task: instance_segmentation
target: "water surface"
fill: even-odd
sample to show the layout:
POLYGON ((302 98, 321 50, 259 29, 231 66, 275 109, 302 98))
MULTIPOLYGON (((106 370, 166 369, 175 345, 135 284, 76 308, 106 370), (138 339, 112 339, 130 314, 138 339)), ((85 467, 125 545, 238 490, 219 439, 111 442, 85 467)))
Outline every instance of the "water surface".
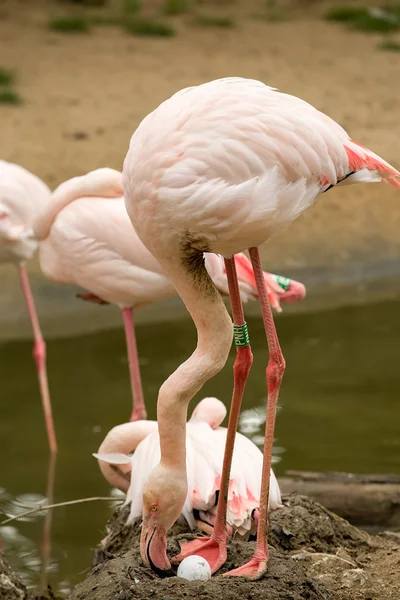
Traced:
MULTIPOLYGON (((397 302, 309 315, 291 316, 277 319, 277 326, 287 364, 280 400, 275 447, 275 469, 278 476, 288 469, 400 473, 399 403, 400 373, 399 361, 400 311, 397 302)), ((55 477, 54 502, 97 495, 106 496, 111 492, 91 455, 111 427, 128 419, 131 406, 123 330, 112 330, 82 337, 50 341, 48 345, 48 367, 59 446, 55 477)), ((48 454, 30 342, 13 341, 0 344, 0 401, 2 412, 0 427, 1 473, 0 508, 10 513, 46 497, 48 454)), ((99 502, 55 509, 53 513, 49 580, 55 590, 68 591, 85 573, 90 566, 94 548, 103 534, 105 523, 112 511, 108 504, 99 502)), ((150 418, 155 418, 156 397, 160 384, 194 350, 195 332, 190 319, 173 323, 139 326, 137 332, 144 388, 150 418)), ((254 356, 254 362, 245 396, 241 429, 258 443, 262 443, 265 388, 266 344, 260 318, 250 318, 249 326, 254 356)), ((15 522, 0 530, 0 538, 11 562, 20 569, 29 585, 37 585, 40 575, 40 546, 44 521, 41 515, 22 522, 15 522)), ((233 352, 224 371, 205 385, 198 399, 206 395, 215 395, 228 404, 232 385, 233 352)))

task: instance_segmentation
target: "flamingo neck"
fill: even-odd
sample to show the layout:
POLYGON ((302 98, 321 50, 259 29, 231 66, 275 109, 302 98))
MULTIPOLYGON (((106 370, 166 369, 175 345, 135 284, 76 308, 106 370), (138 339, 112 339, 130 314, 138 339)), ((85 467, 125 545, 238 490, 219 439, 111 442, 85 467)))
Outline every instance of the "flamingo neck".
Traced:
MULTIPOLYGON (((100 446, 98 452, 99 454, 118 453, 129 454, 134 451, 142 440, 146 438, 149 434, 157 430, 157 423, 154 421, 148 421, 144 420, 127 423, 114 427, 107 435, 100 446)), ((99 465, 101 471, 106 480, 113 486, 126 493, 129 487, 130 479, 131 464, 118 465, 118 467, 100 460, 99 465)))
POLYGON ((175 469, 181 472, 186 471, 186 451, 185 447, 187 414, 189 402, 202 387, 204 383, 220 371, 225 364, 232 342, 233 333, 232 322, 220 295, 215 288, 203 266, 204 272, 201 273, 201 280, 197 277, 195 282, 189 276, 183 280, 181 276, 174 277, 174 273, 170 271, 169 275, 173 281, 195 324, 197 331, 197 346, 193 353, 165 382, 160 389, 158 400, 157 415, 160 439, 161 455, 161 464, 170 469, 175 469))
POLYGON ((85 175, 72 178, 62 183, 54 190, 51 201, 43 209, 36 218, 33 225, 35 236, 41 241, 47 238, 50 232, 53 223, 59 213, 70 203, 80 198, 85 196, 119 197, 123 194, 121 173, 113 169, 107 168, 103 168, 90 172, 85 175))

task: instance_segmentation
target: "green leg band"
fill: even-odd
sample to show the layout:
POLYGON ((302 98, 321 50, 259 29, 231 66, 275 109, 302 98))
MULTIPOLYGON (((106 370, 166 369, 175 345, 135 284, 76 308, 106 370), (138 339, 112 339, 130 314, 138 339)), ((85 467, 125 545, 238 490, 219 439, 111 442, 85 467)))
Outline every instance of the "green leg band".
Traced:
POLYGON ((235 345, 239 347, 244 346, 246 346, 250 344, 249 332, 248 331, 247 323, 246 322, 242 325, 233 325, 234 333, 234 339, 235 345))

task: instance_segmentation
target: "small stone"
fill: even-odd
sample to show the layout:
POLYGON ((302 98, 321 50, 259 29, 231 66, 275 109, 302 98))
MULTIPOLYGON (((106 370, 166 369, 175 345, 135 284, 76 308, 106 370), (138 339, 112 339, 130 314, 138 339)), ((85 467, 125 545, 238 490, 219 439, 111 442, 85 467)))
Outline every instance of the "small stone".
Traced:
POLYGON ((343 572, 342 577, 342 583, 343 587, 349 588, 358 583, 358 584, 362 585, 367 581, 367 577, 363 569, 358 568, 356 569, 350 569, 343 572))

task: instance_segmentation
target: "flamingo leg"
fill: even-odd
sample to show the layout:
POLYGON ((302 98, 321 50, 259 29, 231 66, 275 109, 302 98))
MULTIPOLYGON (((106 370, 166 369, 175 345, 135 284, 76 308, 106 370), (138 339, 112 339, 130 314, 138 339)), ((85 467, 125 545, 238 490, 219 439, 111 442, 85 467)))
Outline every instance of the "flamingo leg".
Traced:
POLYGON ((285 361, 280 346, 266 289, 258 248, 250 248, 249 252, 255 276, 258 294, 260 301, 263 320, 269 349, 269 359, 266 374, 268 392, 266 426, 264 445, 260 505, 258 516, 256 549, 251 560, 243 566, 223 574, 229 576, 245 576, 257 579, 263 575, 267 567, 268 555, 267 533, 268 525, 268 508, 272 451, 273 446, 276 412, 280 387, 285 368, 285 361))
POLYGON ((237 346, 237 352, 234 367, 234 385, 230 411, 221 479, 221 487, 218 501, 217 512, 212 536, 196 539, 190 542, 182 543, 180 554, 171 562, 179 562, 188 556, 194 554, 199 555, 206 559, 210 565, 211 572, 214 573, 225 563, 227 554, 226 547, 227 536, 226 521, 229 481, 235 439, 242 400, 246 383, 253 359, 248 337, 240 295, 234 257, 225 259, 225 263, 235 330, 235 342, 237 346), (245 336, 239 340, 241 334, 245 336))
POLYGON ((34 338, 34 348, 33 353, 37 368, 41 396, 49 445, 51 452, 57 452, 57 444, 53 420, 47 374, 46 361, 46 345, 40 327, 33 297, 29 281, 27 272, 24 265, 19 265, 19 272, 20 281, 27 307, 29 316, 31 322, 34 338))
MULTIPOLYGON (((211 536, 214 530, 214 524, 217 516, 206 513, 206 518, 210 521, 208 522, 200 520, 195 520, 194 523, 197 528, 205 533, 209 536, 211 536)), ((228 537, 232 537, 233 533, 233 528, 227 524, 226 528, 226 532, 228 537)))
POLYGON ((213 532, 213 526, 207 523, 205 523, 201 521, 195 520, 194 523, 197 528, 205 533, 209 536, 211 536, 213 532))
POLYGON ((147 414, 146 412, 143 394, 137 346, 132 308, 123 308, 122 311, 127 349, 131 387, 133 402, 133 409, 131 414, 130 421, 133 421, 146 419, 147 414))
MULTIPOLYGON (((215 525, 217 519, 216 515, 210 512, 204 511, 199 511, 200 517, 203 520, 197 521, 195 521, 196 525, 198 523, 202 523, 207 525, 213 529, 215 525)), ((232 537, 234 532, 232 526, 227 523, 226 524, 226 533, 228 537, 232 537)), ((199 529, 202 529, 202 527, 198 525, 197 525, 199 529)))

